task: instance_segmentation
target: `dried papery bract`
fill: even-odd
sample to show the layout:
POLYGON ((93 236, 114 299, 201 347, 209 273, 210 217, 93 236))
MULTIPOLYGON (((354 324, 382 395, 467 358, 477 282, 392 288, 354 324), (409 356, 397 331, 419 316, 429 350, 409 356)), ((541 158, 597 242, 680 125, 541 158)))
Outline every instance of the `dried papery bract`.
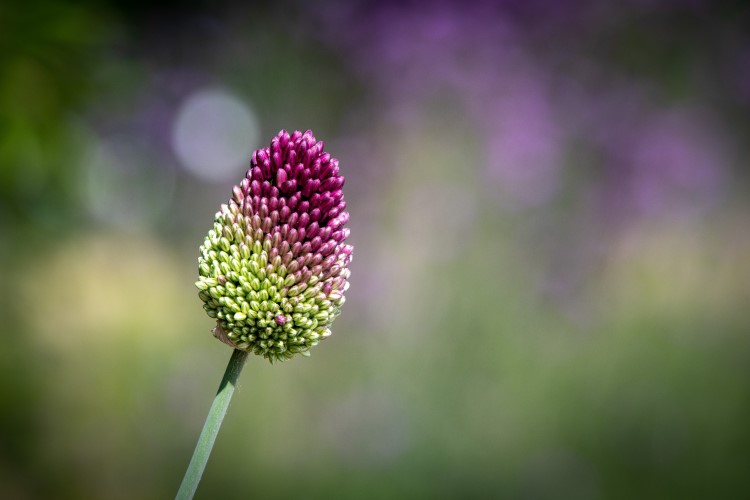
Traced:
POLYGON ((209 316, 218 320, 213 335, 232 347, 262 356, 272 361, 289 359, 296 354, 309 355, 309 349, 331 334, 331 323, 339 315, 348 283, 353 248, 345 243, 350 231, 345 226, 349 218, 343 193, 344 177, 339 174, 338 161, 324 150, 324 144, 309 131, 290 134, 282 130, 272 141, 270 147, 256 150, 245 178, 233 190, 232 198, 216 213, 214 225, 200 249, 198 289, 200 297, 209 316))

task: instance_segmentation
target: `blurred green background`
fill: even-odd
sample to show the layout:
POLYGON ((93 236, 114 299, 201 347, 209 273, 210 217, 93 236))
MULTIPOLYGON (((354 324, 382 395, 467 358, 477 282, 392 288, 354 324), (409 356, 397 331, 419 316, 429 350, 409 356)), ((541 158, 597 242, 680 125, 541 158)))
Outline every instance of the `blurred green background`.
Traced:
POLYGON ((280 129, 311 129, 341 163, 355 249, 350 291, 332 337, 305 357, 272 366, 262 359, 250 359, 198 492, 198 498, 747 498, 750 485, 750 216, 747 164, 750 155, 750 18, 747 2, 629 0, 615 4, 581 0, 476 2, 295 2, 269 7, 236 2, 10 1, 0 3, 0 406, 0 498, 167 499, 175 493, 231 351, 213 338, 196 290, 197 250, 217 210, 243 175, 253 149, 265 146, 280 129))

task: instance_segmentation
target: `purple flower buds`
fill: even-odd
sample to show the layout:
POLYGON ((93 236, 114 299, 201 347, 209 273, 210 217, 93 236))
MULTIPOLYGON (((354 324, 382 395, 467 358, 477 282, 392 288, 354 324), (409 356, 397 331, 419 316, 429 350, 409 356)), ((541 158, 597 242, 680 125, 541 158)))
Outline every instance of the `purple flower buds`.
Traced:
POLYGON ((323 142, 317 142, 311 131, 288 133, 282 130, 272 141, 270 147, 256 150, 245 178, 233 190, 232 199, 217 212, 214 225, 200 249, 198 289, 208 316, 218 319, 214 335, 232 347, 261 355, 271 361, 288 359, 297 354, 309 355, 309 349, 331 334, 330 325, 340 313, 348 283, 352 246, 344 244, 350 229, 343 227, 349 219, 343 195, 344 178, 338 174, 338 161, 323 151, 323 142))

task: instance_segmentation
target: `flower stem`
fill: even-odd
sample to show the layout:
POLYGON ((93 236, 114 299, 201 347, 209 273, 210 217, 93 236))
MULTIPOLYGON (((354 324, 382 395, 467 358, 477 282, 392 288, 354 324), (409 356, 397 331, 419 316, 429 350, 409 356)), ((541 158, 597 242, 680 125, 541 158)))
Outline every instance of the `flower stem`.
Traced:
POLYGON ((248 352, 235 349, 232 354, 220 385, 210 409, 184 477, 176 496, 176 500, 183 500, 192 499, 198 486, 216 438, 233 394, 237 380, 248 356, 248 352))

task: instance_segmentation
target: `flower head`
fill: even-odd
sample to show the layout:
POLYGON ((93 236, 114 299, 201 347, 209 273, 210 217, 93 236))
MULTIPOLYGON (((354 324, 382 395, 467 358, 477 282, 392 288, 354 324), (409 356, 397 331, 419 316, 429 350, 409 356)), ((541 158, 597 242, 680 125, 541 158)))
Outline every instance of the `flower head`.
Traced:
POLYGON ((198 289, 208 316, 218 319, 214 335, 230 346, 263 356, 271 361, 288 359, 297 354, 309 355, 309 349, 331 334, 330 326, 339 313, 347 290, 352 247, 344 243, 350 231, 344 227, 349 218, 342 190, 345 178, 339 175, 338 161, 325 151, 323 142, 317 142, 311 131, 289 133, 283 130, 272 140, 270 147, 256 150, 251 161, 251 166, 241 184, 233 188, 233 197, 216 213, 214 225, 200 249, 198 289))

